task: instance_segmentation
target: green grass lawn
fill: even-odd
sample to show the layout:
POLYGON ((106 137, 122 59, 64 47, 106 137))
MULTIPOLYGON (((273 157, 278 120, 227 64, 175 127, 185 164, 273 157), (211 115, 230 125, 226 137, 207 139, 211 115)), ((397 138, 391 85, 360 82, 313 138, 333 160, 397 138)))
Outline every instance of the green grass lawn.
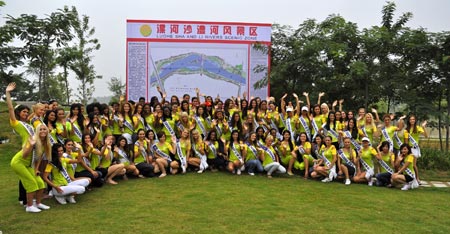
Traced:
MULTIPOLYGON (((331 233, 450 233, 450 188, 421 188, 410 191, 372 187, 360 184, 344 185, 340 183, 323 183, 309 180, 305 181, 298 176, 292 177, 283 176, 270 179, 263 176, 234 176, 223 172, 202 174, 190 173, 185 175, 169 176, 163 179, 133 179, 122 181, 116 186, 107 185, 102 188, 96 189, 78 197, 77 204, 58 205, 55 200, 45 200, 44 203, 51 206, 50 210, 35 214, 26 213, 17 201, 17 177, 10 168, 9 164, 12 157, 18 149, 16 137, 12 136, 12 144, 0 145, 0 232, 7 233, 331 233)), ((11 132, 3 112, 0 116, 0 132, 11 132)))

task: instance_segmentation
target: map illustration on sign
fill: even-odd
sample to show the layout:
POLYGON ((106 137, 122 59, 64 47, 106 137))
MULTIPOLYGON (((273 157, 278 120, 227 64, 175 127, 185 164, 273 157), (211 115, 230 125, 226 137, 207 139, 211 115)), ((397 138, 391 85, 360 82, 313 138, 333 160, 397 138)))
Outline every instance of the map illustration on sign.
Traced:
POLYGON ((256 49, 254 45, 259 44, 270 46, 271 34, 271 24, 230 22, 177 21, 145 20, 127 20, 127 68, 126 90, 128 100, 137 100, 141 97, 148 99, 154 96, 160 97, 157 87, 160 87, 167 97, 176 96, 181 97, 185 94, 196 96, 196 88, 203 94, 224 99, 245 95, 249 98, 253 96, 264 97, 269 94, 269 86, 254 86, 259 80, 268 79, 267 75, 270 70, 270 55, 260 50, 256 49), (262 67, 264 72, 258 72, 262 67))
POLYGON ((247 86, 248 76, 248 62, 247 47, 239 44, 230 44, 226 45, 222 44, 206 43, 149 43, 149 71, 150 89, 153 90, 158 86, 169 95, 174 95, 181 96, 185 93, 192 93, 197 88, 206 86, 208 94, 213 95, 219 94, 224 97, 228 97, 240 95, 244 92, 247 86))

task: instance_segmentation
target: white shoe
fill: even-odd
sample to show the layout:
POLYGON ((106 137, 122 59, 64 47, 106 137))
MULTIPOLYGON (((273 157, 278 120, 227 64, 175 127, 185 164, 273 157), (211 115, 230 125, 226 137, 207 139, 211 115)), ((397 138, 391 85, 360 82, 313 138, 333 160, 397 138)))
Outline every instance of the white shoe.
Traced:
POLYGON ((75 200, 73 195, 71 196, 66 197, 68 202, 72 204, 75 204, 76 202, 76 200, 75 200))
POLYGON ((27 211, 25 212, 36 213, 40 212, 42 211, 38 208, 34 206, 27 206, 25 210, 27 211))
POLYGON ((203 173, 203 171, 205 170, 201 169, 196 172, 199 174, 203 173))
POLYGON ((350 179, 346 179, 345 181, 345 185, 350 185, 351 184, 351 180, 350 179))
POLYGON ((53 197, 53 190, 50 190, 48 194, 49 197, 53 197))
POLYGON ((406 191, 412 188, 411 187, 408 183, 404 185, 401 189, 401 190, 406 191))
POLYGON ((254 176, 256 174, 252 172, 247 173, 251 176, 254 176))
POLYGON ((67 204, 66 200, 64 196, 54 196, 57 202, 63 205, 67 204))
POLYGON ((42 210, 46 210, 50 209, 50 206, 44 205, 46 204, 38 203, 40 204, 36 204, 36 206, 34 206, 42 210))
POLYGON ((239 169, 237 169, 237 175, 241 175, 241 170, 239 169))
POLYGON ((373 186, 373 181, 371 179, 368 183, 368 186, 373 186))
POLYGON ((166 176, 167 174, 166 173, 162 173, 159 177, 160 178, 162 178, 166 176))
POLYGON ((331 179, 327 177, 328 178, 326 178, 322 180, 321 181, 325 183, 331 182, 332 180, 331 179))

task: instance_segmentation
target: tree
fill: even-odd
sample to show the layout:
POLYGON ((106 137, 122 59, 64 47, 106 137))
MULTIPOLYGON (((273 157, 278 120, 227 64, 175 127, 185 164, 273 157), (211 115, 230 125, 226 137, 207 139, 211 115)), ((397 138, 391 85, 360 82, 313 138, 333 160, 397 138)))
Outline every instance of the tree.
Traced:
POLYGON ((92 58, 91 54, 96 50, 100 50, 100 45, 97 39, 93 37, 95 33, 95 28, 89 27, 89 17, 85 15, 80 17, 76 11, 74 10, 76 17, 73 26, 78 43, 76 45, 76 55, 74 61, 69 66, 71 70, 75 73, 76 77, 81 83, 77 89, 79 94, 77 96, 84 105, 86 105, 88 100, 92 98, 92 95, 96 87, 93 86, 95 79, 101 79, 101 77, 96 74, 95 68, 92 62, 92 58))
POLYGON ((66 7, 64 8, 52 13, 45 18, 41 19, 34 15, 23 14, 17 18, 10 16, 7 17, 6 23, 18 39, 24 42, 23 53, 24 56, 29 59, 27 67, 35 69, 38 77, 38 96, 39 100, 47 99, 51 97, 48 87, 48 78, 55 67, 54 65, 55 57, 55 47, 60 47, 65 45, 72 39, 72 35, 70 29, 73 19, 73 12, 66 7))
POLYGON ((60 80, 66 85, 64 85, 65 95, 65 99, 63 99, 67 101, 67 104, 70 104, 70 99, 72 90, 69 85, 68 76, 69 70, 70 68, 73 64, 78 55, 75 47, 68 46, 58 50, 58 55, 56 59, 56 63, 64 70, 60 76, 60 80))
POLYGON ((110 81, 106 83, 108 83, 108 89, 112 92, 114 97, 119 97, 125 94, 125 92, 126 84, 123 83, 121 79, 116 77, 112 77, 110 81))

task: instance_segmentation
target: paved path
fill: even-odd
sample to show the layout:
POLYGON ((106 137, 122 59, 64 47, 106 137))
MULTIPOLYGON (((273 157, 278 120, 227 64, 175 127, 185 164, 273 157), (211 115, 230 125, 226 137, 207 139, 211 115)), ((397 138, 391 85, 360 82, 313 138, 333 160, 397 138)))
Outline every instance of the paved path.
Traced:
POLYGON ((450 182, 433 181, 425 181, 421 180, 421 186, 424 187, 432 187, 445 188, 450 187, 450 182))

